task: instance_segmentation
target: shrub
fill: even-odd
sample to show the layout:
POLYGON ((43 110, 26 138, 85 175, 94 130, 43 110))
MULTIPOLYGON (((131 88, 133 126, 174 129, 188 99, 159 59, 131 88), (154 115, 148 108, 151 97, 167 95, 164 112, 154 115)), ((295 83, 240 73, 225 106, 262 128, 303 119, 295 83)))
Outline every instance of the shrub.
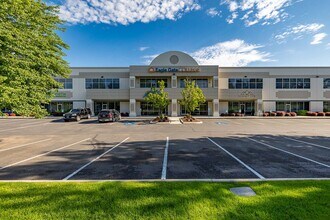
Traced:
POLYGON ((289 114, 293 117, 296 117, 297 115, 297 113, 296 112, 292 112, 289 114))
POLYGON ((235 116, 237 114, 233 113, 229 113, 229 116, 235 116))
POLYGON ((279 111, 275 113, 277 114, 275 115, 280 116, 285 116, 286 113, 282 111, 279 111))
POLYGON ((317 116, 317 113, 315 112, 307 112, 307 116, 317 116))
POLYGON ((284 116, 290 116, 292 115, 288 112, 284 114, 286 115, 284 116))
POLYGON ((324 116, 327 115, 323 112, 319 112, 318 111, 317 116, 324 116))
POLYGON ((330 116, 330 112, 326 112, 326 116, 330 116))
POLYGON ((269 116, 269 112, 264 112, 263 115, 264 117, 268 117, 269 116))
POLYGON ((235 113, 235 111, 231 109, 231 110, 228 111, 228 115, 229 114, 235 113))
POLYGON ((306 116, 308 112, 307 110, 299 110, 297 113, 297 115, 302 116, 306 116))
POLYGON ((278 114, 276 112, 272 112, 271 111, 270 116, 276 116, 278 114))
POLYGON ((14 113, 10 113, 9 116, 16 116, 16 114, 14 113))

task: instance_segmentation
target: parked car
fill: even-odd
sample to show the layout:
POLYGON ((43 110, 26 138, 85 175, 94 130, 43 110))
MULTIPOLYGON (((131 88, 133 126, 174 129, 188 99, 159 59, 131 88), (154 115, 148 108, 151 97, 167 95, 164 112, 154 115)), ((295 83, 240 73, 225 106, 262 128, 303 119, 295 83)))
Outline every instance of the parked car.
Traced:
POLYGON ((101 110, 101 111, 98 115, 98 120, 100 123, 103 122, 113 122, 121 120, 121 116, 119 112, 117 110, 113 109, 103 109, 105 110, 101 110))
POLYGON ((66 113, 63 115, 65 123, 71 120, 80 121, 82 119, 90 119, 91 117, 91 110, 88 108, 78 108, 76 109, 72 109, 67 113, 66 113))

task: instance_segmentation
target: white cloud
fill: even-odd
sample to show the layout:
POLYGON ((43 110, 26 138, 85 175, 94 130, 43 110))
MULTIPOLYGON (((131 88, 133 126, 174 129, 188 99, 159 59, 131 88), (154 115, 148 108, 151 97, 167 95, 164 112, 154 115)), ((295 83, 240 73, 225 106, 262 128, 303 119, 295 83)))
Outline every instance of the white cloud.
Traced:
POLYGON ((321 44, 323 40, 327 35, 326 33, 321 33, 317 34, 313 36, 313 40, 310 44, 314 45, 321 44))
POLYGON ((260 51, 259 49, 263 47, 262 45, 250 44, 247 43, 243 40, 236 39, 231 41, 221 42, 214 45, 202 48, 196 51, 191 54, 200 64, 209 65, 215 65, 235 67, 240 66, 245 66, 253 62, 267 62, 271 61, 270 58, 270 53, 260 51))
POLYGON ((221 15, 221 11, 219 11, 215 8, 209 8, 206 12, 206 14, 212 17, 219 16, 221 15))
POLYGON ((166 19, 175 20, 181 17, 185 13, 196 10, 198 10, 202 7, 198 4, 198 0, 65 0, 64 4, 60 6, 60 18, 72 24, 83 23, 81 24, 92 23, 121 24, 126 25, 131 23, 140 22, 146 23, 160 19, 166 19))
POLYGON ((299 25, 295 26, 288 29, 284 32, 275 36, 275 40, 276 39, 278 43, 282 43, 286 41, 286 39, 290 37, 294 37, 294 39, 298 39, 302 38, 304 34, 312 34, 316 33, 325 26, 323 25, 325 24, 311 23, 313 24, 299 25))
POLYGON ((140 47, 139 49, 140 51, 144 51, 150 48, 148 47, 140 47))
MULTIPOLYGON (((199 64, 204 65, 218 65, 224 67, 233 67, 246 66, 251 63, 256 62, 267 62, 274 61, 270 59, 271 55, 270 53, 259 51, 264 46, 260 45, 246 43, 244 40, 237 39, 231 41, 221 42, 210 46, 204 47, 194 52, 189 54, 195 59, 196 59, 199 64)), ((144 64, 149 65, 154 58, 158 56, 158 54, 147 56, 141 57, 145 60, 144 64)))
POLYGON ((227 5, 230 12, 232 13, 231 18, 227 19, 228 23, 233 23, 235 19, 233 14, 241 12, 243 13, 242 19, 245 23, 246 26, 251 26, 260 22, 262 22, 262 25, 266 25, 276 23, 284 19, 289 15, 285 12, 285 8, 293 4, 303 0, 222 0, 221 5, 227 5))

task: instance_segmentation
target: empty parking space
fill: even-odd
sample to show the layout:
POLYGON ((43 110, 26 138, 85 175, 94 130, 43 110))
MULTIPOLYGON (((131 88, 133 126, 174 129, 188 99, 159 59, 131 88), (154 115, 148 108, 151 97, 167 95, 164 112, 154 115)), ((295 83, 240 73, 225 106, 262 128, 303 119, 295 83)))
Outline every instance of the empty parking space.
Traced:
POLYGON ((115 123, 104 123, 100 124, 94 119, 65 123, 60 119, 51 119, 35 120, 31 119, 9 120, 0 120, 0 176, 0 180, 81 180, 104 179, 231 179, 310 178, 330 178, 330 145, 328 120, 288 119, 272 119, 222 118, 220 119, 202 119, 204 124, 180 125, 150 125, 147 120, 125 120, 115 123))
POLYGON ((122 143, 110 152, 104 155, 83 169, 70 179, 160 179, 162 174, 162 165, 166 143, 166 138, 156 139, 150 140, 150 137, 137 138, 131 137, 126 141, 122 143))
POLYGON ((181 139, 174 139, 170 141, 168 155, 168 162, 167 179, 223 179, 246 178, 258 178, 241 164, 234 159, 225 152, 217 147, 206 138, 202 136, 201 138, 181 139))
POLYGON ((329 168, 311 162, 277 150, 252 141, 244 137, 232 137, 222 138, 212 137, 214 141, 222 146, 262 175, 267 178, 300 178, 323 177, 329 178, 330 176, 329 168))
POLYGON ((264 135, 265 136, 254 136, 253 139, 285 151, 304 157, 329 166, 330 169, 330 148, 326 149, 327 148, 321 148, 320 146, 316 146, 311 144, 306 144, 308 143, 293 141, 295 140, 290 138, 290 139, 280 136, 276 137, 272 136, 268 136, 264 135))

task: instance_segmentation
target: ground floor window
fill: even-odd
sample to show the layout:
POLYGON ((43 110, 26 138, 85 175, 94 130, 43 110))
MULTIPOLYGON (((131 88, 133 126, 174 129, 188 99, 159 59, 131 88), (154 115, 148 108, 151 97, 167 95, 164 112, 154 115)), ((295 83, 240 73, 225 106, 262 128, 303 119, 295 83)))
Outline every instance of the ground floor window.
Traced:
POLYGON ((65 102, 61 101, 63 102, 51 102, 50 104, 46 105, 45 106, 49 113, 51 113, 53 115, 61 115, 69 111, 73 108, 73 102, 65 102))
POLYGON ((253 101, 230 101, 228 104, 228 112, 231 113, 241 113, 247 115, 254 115, 255 113, 255 102, 253 101))
POLYGON ((323 106, 324 113, 325 112, 330 112, 330 101, 324 101, 323 106))
POLYGON ((95 115, 99 114, 99 112, 103 109, 115 109, 120 112, 120 102, 118 101, 95 101, 94 104, 94 111, 95 115))
MULTIPOLYGON (((146 116, 159 115, 160 111, 159 108, 155 108, 153 104, 151 103, 145 102, 141 102, 141 107, 140 105, 141 110, 141 114, 142 116, 146 116)), ((164 113, 164 109, 162 113, 166 114, 167 116, 168 112, 167 108, 165 108, 165 112, 164 113)))
POLYGON ((300 102, 290 101, 286 101, 284 102, 276 102, 276 111, 296 112, 300 110, 309 110, 309 102, 300 102))
MULTIPOLYGON (((207 116, 208 114, 208 102, 206 102, 202 104, 191 114, 194 115, 198 115, 207 116)), ((189 112, 187 112, 185 106, 181 105, 181 115, 185 115, 189 112)))

